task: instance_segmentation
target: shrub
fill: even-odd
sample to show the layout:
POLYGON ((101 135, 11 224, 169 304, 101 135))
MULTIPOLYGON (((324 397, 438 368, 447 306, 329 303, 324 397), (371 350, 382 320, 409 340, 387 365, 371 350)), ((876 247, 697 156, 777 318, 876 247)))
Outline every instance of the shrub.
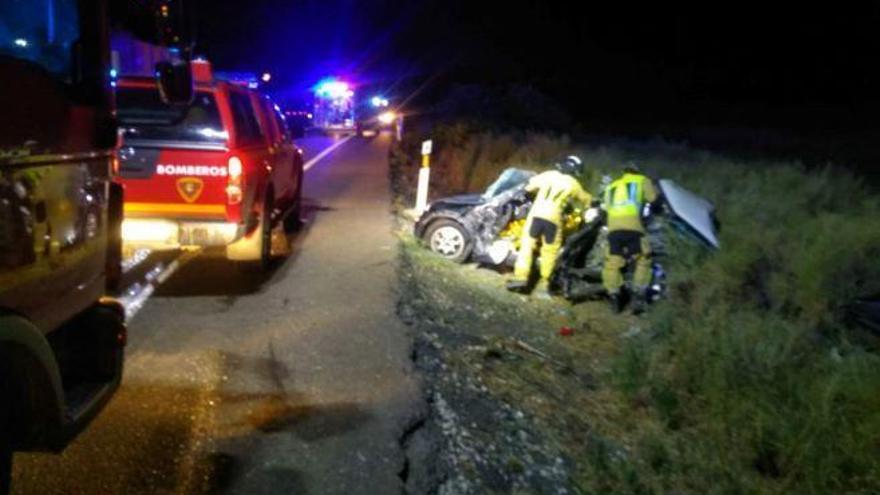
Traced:
MULTIPOLYGON (((574 152, 582 156, 590 169, 584 184, 594 192, 602 174, 616 174, 627 160, 635 160, 651 175, 671 178, 715 202, 722 227, 720 252, 708 254, 683 243, 673 243, 666 270, 670 273, 670 297, 646 316, 651 338, 630 339, 619 352, 613 378, 621 395, 647 397, 651 412, 662 428, 635 432, 635 459, 645 459, 645 469, 634 471, 631 466, 613 475, 626 480, 626 487, 660 487, 698 493, 784 493, 877 492, 880 479, 880 357, 863 345, 845 319, 846 306, 856 298, 880 293, 880 202, 854 175, 831 166, 812 171, 797 163, 744 162, 662 141, 646 142, 621 141, 574 144, 565 136, 480 130, 468 125, 440 126, 434 133, 437 151, 432 186, 436 196, 483 189, 507 166, 544 169, 557 157, 574 152)), ((591 472, 608 474, 608 466, 591 472)))

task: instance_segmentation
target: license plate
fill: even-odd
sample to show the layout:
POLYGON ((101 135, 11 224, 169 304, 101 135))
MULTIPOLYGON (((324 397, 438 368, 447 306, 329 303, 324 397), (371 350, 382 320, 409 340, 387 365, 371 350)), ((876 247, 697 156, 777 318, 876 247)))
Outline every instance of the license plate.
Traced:
POLYGON ((194 244, 207 244, 209 240, 209 234, 207 229, 203 228, 193 228, 191 232, 191 237, 194 244))

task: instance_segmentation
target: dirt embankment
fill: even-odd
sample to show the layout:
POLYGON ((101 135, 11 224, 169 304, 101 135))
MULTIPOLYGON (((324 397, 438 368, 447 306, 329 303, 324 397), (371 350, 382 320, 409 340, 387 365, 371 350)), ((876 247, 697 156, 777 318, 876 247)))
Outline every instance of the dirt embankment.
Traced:
MULTIPOLYGON (((611 362, 596 356, 612 354, 621 335, 639 335, 638 321, 629 316, 614 318, 601 302, 573 306, 563 300, 541 300, 505 291, 506 275, 472 265, 456 265, 431 253, 412 237, 412 223, 401 216, 399 227, 400 246, 399 317, 412 327, 415 342, 413 358, 423 377, 431 414, 409 441, 410 467, 424 472, 412 472, 410 490, 414 493, 585 493, 597 488, 588 478, 596 478, 583 459, 594 458, 613 465, 625 449, 603 436, 595 410, 618 410, 605 404, 613 394, 602 383, 611 362), (569 326, 575 334, 563 337, 558 330, 569 326), (426 445, 434 449, 426 454, 426 445)), ((397 211, 402 211, 409 185, 392 156, 392 175, 397 195, 397 211)))

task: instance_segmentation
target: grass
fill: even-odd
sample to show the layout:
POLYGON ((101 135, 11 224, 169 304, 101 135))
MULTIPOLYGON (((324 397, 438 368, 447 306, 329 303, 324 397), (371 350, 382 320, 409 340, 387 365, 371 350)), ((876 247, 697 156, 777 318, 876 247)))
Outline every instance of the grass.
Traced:
MULTIPOLYGON (((579 461, 576 485, 582 493, 879 493, 880 489, 880 362, 875 339, 848 324, 846 308, 853 299, 880 293, 880 202, 855 176, 836 168, 808 169, 798 163, 740 161, 670 143, 622 141, 576 144, 564 136, 481 132, 464 124, 436 127, 432 190, 435 196, 482 189, 509 165, 540 170, 560 155, 578 153, 590 167, 584 184, 594 192, 603 173, 616 173, 627 160, 635 160, 651 175, 671 178, 716 202, 722 226, 720 252, 710 254, 676 243, 666 267, 670 275, 670 296, 636 324, 647 329, 630 338, 619 337, 633 322, 614 318, 597 303, 571 307, 569 315, 590 332, 572 340, 547 340, 548 351, 568 362, 588 363, 582 371, 596 375, 597 387, 588 388, 573 378, 515 363, 491 372, 502 378, 492 392, 513 398, 522 393, 535 393, 551 406, 564 408, 568 427, 554 426, 551 414, 545 422, 579 461), (584 434, 576 442, 564 440, 571 427, 584 434), (553 387, 564 400, 554 404, 553 387), (544 391, 537 385, 558 380, 544 391)), ((397 188, 406 203, 414 181, 416 135, 392 152, 397 188)), ((500 284, 489 280, 457 280, 492 293, 502 291, 500 284)), ((500 312, 521 302, 496 298, 486 304, 500 312)), ((448 265, 447 274, 461 269, 448 265)))

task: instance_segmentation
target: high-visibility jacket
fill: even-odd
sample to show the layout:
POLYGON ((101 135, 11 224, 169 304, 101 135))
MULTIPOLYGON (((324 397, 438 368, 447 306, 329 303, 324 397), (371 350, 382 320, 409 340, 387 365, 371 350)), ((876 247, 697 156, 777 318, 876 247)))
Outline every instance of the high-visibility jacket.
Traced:
POLYGON ((607 226, 609 231, 626 230, 644 232, 644 227, 641 220, 641 216, 644 205, 657 200, 657 194, 651 179, 641 174, 631 173, 625 173, 624 175, 610 184, 605 191, 603 201, 603 208, 607 214, 607 226))
POLYGON ((539 217, 561 226, 562 215, 568 205, 577 208, 587 207, 592 201, 591 195, 585 191, 579 182, 573 177, 555 170, 551 170, 537 175, 530 179, 526 187, 527 192, 535 192, 535 198, 530 213, 530 217, 539 217))

